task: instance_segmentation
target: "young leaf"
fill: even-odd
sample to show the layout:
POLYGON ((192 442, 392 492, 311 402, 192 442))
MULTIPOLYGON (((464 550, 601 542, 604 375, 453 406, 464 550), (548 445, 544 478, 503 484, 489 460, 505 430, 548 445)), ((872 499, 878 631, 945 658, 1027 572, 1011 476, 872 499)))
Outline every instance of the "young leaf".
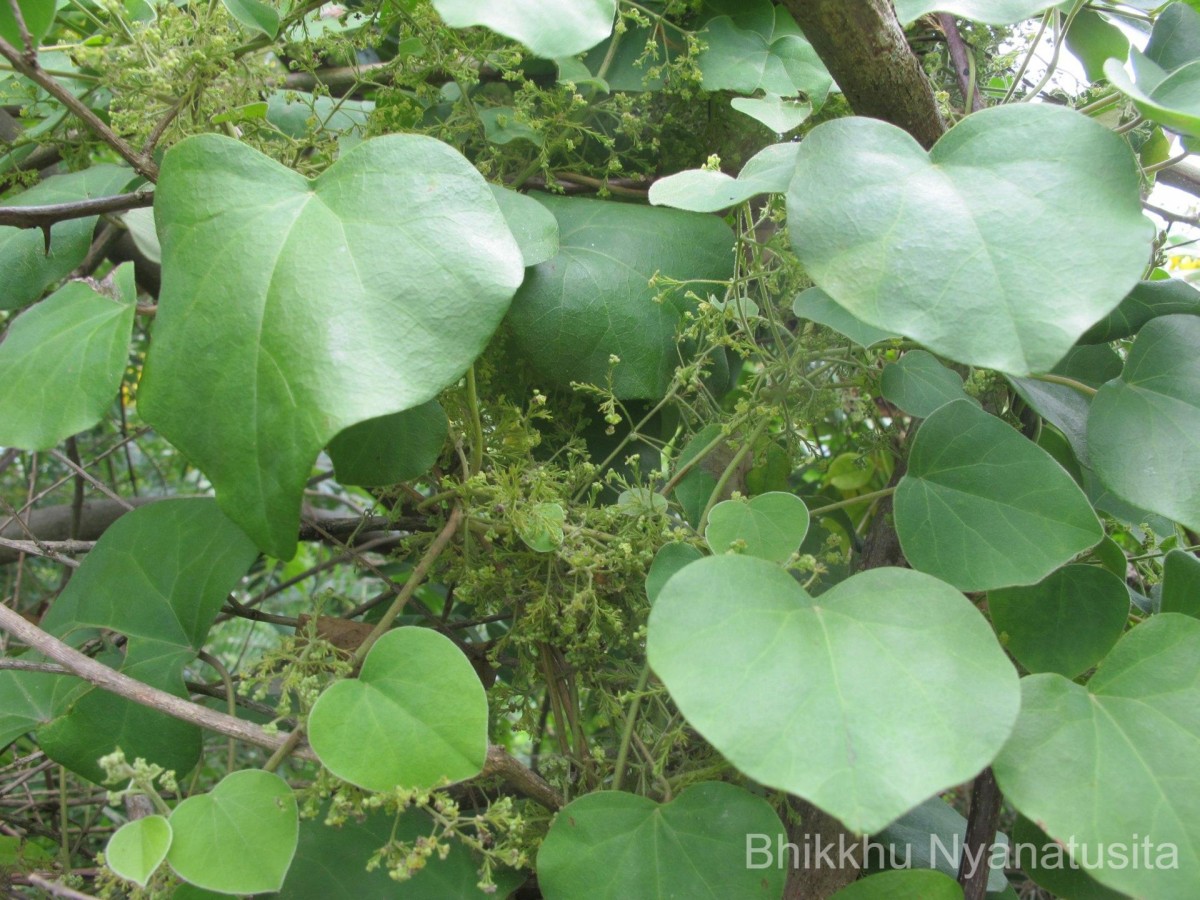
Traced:
POLYGON ((1194 799, 1200 796, 1200 691, 1195 662, 1200 655, 1200 621, 1176 613, 1151 617, 1126 634, 1102 663, 1086 688, 1056 674, 1033 675, 1022 680, 1021 715, 1014 733, 993 766, 999 786, 1022 814, 1042 826, 1048 835, 1077 849, 1075 861, 1100 883, 1133 896, 1190 897, 1200 879, 1200 811, 1194 799), (1125 854, 1123 863, 1103 848, 1114 848, 1125 854), (1135 851, 1142 863, 1129 864, 1135 851))
POLYGON ((1095 665, 1112 649, 1124 630, 1130 611, 1129 593, 1124 583, 1103 568, 1087 565, 1069 565, 1053 573, 1037 585, 996 590, 988 593, 988 607, 995 627, 1013 656, 1030 672, 1055 672, 1072 679, 1095 665))
POLYGON ((795 142, 786 142, 768 146, 747 161, 738 176, 734 178, 722 172, 703 169, 689 169, 655 181, 649 189, 649 199, 652 204, 696 212, 715 212, 738 204, 764 193, 784 193, 791 181, 800 144, 795 142))
POLYGON ((320 695, 309 716, 309 732, 312 746, 324 766, 338 777, 371 791, 388 791, 398 786, 430 788, 444 780, 457 781, 474 777, 482 770, 487 752, 487 700, 478 677, 467 658, 449 639, 427 628, 405 627, 392 630, 379 639, 367 655, 358 678, 337 681, 320 695))
POLYGON ((222 0, 224 6, 234 19, 251 29, 259 32, 274 40, 278 34, 280 23, 279 14, 274 8, 259 0, 222 0))
POLYGON ((982 616, 959 592, 934 578, 911 570, 884 568, 862 572, 812 599, 788 573, 767 561, 745 556, 725 555, 702 559, 683 568, 664 585, 649 617, 647 657, 689 723, 743 773, 761 783, 806 798, 857 832, 875 832, 937 791, 973 776, 993 758, 1009 735, 1018 710, 1018 677, 982 616))
POLYGON ((921 425, 910 451, 908 469, 895 494, 896 529, 906 557, 914 567, 943 579, 967 592, 1034 583, 1101 540, 1104 531, 1080 487, 1047 453, 1006 424, 965 400, 956 400, 938 409, 921 425))
POLYGON ((734 543, 740 542, 746 554, 783 564, 802 544, 809 525, 809 513, 803 501, 793 493, 771 492, 748 499, 727 500, 717 504, 711 511, 705 532, 705 538, 714 554, 726 553, 734 543))
POLYGON ((786 869, 776 864, 760 867, 748 865, 753 840, 773 854, 785 837, 779 817, 765 800, 731 784, 706 782, 689 786, 670 802, 660 805, 647 797, 615 791, 600 791, 582 795, 559 812, 537 855, 538 884, 547 900, 575 900, 582 897, 663 900, 671 898, 760 898, 774 900, 782 894, 786 869))
POLYGON ((245 769, 229 774, 208 793, 193 796, 181 802, 171 814, 169 822, 174 834, 167 856, 171 868, 183 879, 198 887, 226 894, 249 894, 280 889, 297 847, 299 821, 296 798, 288 784, 277 775, 256 769, 245 769))
POLYGON ((105 864, 120 877, 136 883, 144 888, 153 874, 166 857, 172 838, 172 829, 168 820, 160 815, 151 815, 127 822, 112 835, 105 849, 105 864))
POLYGON ((115 298, 95 291, 87 282, 72 282, 12 320, 0 349, 0 445, 31 450, 49 449, 68 437, 96 425, 110 407, 123 377, 136 305, 136 288, 132 263, 117 268, 112 281, 115 298))
POLYGON ((802 142, 795 176, 788 194, 788 226, 794 250, 817 285, 862 322, 909 336, 948 359, 1018 375, 1049 371, 1094 322, 1117 305, 1142 274, 1153 230, 1141 211, 1134 160, 1123 141, 1101 125, 1064 108, 1042 103, 993 107, 963 119, 927 153, 900 128, 872 119, 851 118, 822 123, 802 142), (1072 246, 1072 266, 1062 266, 1062 246, 1072 246))
POLYGON ((612 372, 614 393, 621 399, 657 399, 663 395, 681 357, 676 338, 683 311, 691 306, 678 290, 656 303, 661 289, 650 285, 654 275, 677 279, 727 279, 733 270, 732 237, 729 227, 716 217, 595 200, 538 195, 537 199, 556 217, 559 227, 559 255, 531 269, 514 300, 508 319, 517 351, 528 360, 545 383, 565 387, 576 381, 604 385, 612 372))
POLYGON ((1194 529, 1200 527, 1200 483, 1185 474, 1200 471, 1200 360, 1194 351, 1200 338, 1200 316, 1172 315, 1154 319, 1142 328, 1129 352, 1121 376, 1103 386, 1093 400, 1088 425, 1088 446, 1094 470, 1106 487, 1130 503, 1161 514, 1194 529))
POLYGON ((476 0, 433 0, 433 6, 446 23, 455 29, 479 25, 522 43, 537 56, 547 59, 574 56, 594 46, 611 34, 617 9, 617 0, 492 0, 483 4, 476 0))
POLYGON ((294 555, 302 491, 318 451, 348 426, 424 404, 463 373, 491 337, 524 273, 520 252, 485 181, 464 158, 443 143, 419 135, 393 135, 362 142, 312 182, 238 142, 215 134, 180 141, 166 154, 158 186, 156 211, 163 253, 163 287, 139 400, 143 416, 194 461, 213 483, 221 506, 264 550, 283 560, 294 555))

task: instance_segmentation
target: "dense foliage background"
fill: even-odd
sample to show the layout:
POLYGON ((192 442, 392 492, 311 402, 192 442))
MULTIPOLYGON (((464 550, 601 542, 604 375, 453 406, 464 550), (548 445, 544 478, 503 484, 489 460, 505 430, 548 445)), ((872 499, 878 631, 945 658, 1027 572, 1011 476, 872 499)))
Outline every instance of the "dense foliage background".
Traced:
POLYGON ((1200 294, 1191 286, 1197 219, 1177 198, 1200 193, 1188 152, 1200 136, 1200 3, 1020 0, 665 0, 364 0, 343 5, 267 0, 1 0, 0 10, 0 548, 0 886, 11 896, 543 897, 1193 897, 1200 888, 1200 294))

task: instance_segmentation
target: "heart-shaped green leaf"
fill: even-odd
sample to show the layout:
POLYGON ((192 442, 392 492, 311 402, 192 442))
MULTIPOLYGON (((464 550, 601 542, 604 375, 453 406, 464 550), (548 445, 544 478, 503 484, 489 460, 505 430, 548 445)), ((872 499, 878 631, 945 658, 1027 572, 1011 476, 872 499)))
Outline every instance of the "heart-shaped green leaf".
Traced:
POLYGON ((905 556, 914 567, 943 579, 967 592, 1035 583, 1102 539, 1104 532, 1084 493, 1050 455, 1009 426, 966 400, 956 400, 936 410, 921 426, 910 450, 907 475, 900 481, 895 496, 896 527, 905 556))
POLYGON ((299 821, 296 799, 289 785, 280 777, 258 769, 246 769, 229 774, 208 793, 191 797, 179 803, 168 819, 174 835, 167 857, 170 866, 181 878, 198 887, 228 894, 250 894, 280 889, 297 847, 299 821))
POLYGON ((547 384, 569 388, 572 381, 606 385, 611 372, 614 393, 622 399, 658 399, 665 391, 681 358, 676 338, 684 310, 693 307, 680 290, 667 290, 650 284, 656 274, 673 279, 728 279, 733 269, 733 238, 728 226, 716 217, 614 202, 538 195, 537 199, 558 219, 560 250, 556 257, 531 269, 514 300, 507 320, 517 349, 547 384))
MULTIPOLYGON (((40 623, 43 629, 72 644, 92 634, 88 629, 105 628, 128 636, 125 653, 103 660, 130 676, 180 696, 186 696, 182 671, 202 646, 222 603, 258 554, 249 539, 208 499, 171 499, 147 504, 121 517, 107 529, 40 623)), ((183 775, 194 767, 201 753, 201 732, 195 726, 71 678, 18 672, 0 673, 0 720, 0 734, 38 729, 38 741, 48 756, 99 784, 105 778, 96 760, 120 746, 130 759, 141 757, 183 775)))
POLYGON ((476 0, 433 0, 434 7, 448 25, 457 29, 479 25, 522 43, 536 55, 548 59, 574 56, 596 45, 612 33, 618 0, 492 0, 483 4, 476 0))
POLYGON ((1106 17, 1083 7, 1076 12, 1065 35, 1067 47, 1083 66, 1088 80, 1094 82, 1104 80, 1103 66, 1109 57, 1126 58, 1130 45, 1123 31, 1106 17))
POLYGON ((793 313, 799 317, 828 327, 850 339, 854 343, 865 348, 884 341, 899 338, 898 334, 876 328, 856 318, 820 288, 812 287, 800 293, 793 302, 793 313))
POLYGON ((649 617, 648 659, 688 722, 748 777, 807 799, 857 832, 875 832, 934 793, 973 776, 992 760, 1009 735, 1019 708, 1017 675, 979 611, 951 586, 916 571, 884 568, 862 572, 812 599, 784 569, 752 557, 730 555, 705 558, 681 569, 662 589, 649 617))
MULTIPOLYGON (((1105 63, 1104 73, 1111 84, 1131 99, 1142 115, 1170 130, 1186 136, 1200 137, 1200 60, 1194 61, 1171 72, 1165 72, 1143 57, 1135 64, 1138 74, 1138 82, 1133 82, 1119 60, 1111 59, 1105 63)), ((1129 53, 1136 62, 1140 56, 1139 51, 1134 47, 1129 53)))
POLYGON ((392 630, 379 639, 368 653, 358 678, 339 681, 321 693, 309 716, 310 743, 323 765, 338 777, 371 791, 387 791, 397 786, 426 788, 475 776, 482 770, 487 754, 487 700, 478 677, 464 654, 447 638, 429 629, 408 627, 392 630))
POLYGON ((785 562, 800 546, 808 530, 809 514, 804 502, 794 494, 782 492, 770 492, 748 500, 740 499, 723 501, 712 508, 705 532, 705 538, 713 552, 719 554, 728 552, 735 543, 740 552, 779 563, 785 562))
POLYGON ((1124 583, 1103 568, 1087 565, 1070 565, 1058 570, 1037 585, 996 590, 988 594, 988 607, 995 627, 1013 656, 1030 672, 1054 672, 1071 679, 1092 667, 1110 651, 1120 637, 1128 618, 1130 603, 1129 593, 1124 583))
POLYGON ((777 900, 782 893, 786 869, 774 862, 777 845, 786 839, 778 816, 765 800, 729 783, 708 782, 691 785, 667 804, 659 805, 647 797, 615 791, 587 793, 560 810, 537 854, 538 885, 547 900, 573 900, 584 897, 597 900, 667 900, 673 898, 758 898, 777 900), (751 854, 754 847, 768 851, 771 861, 762 866, 763 856, 751 854))
POLYGON ((813 104, 807 101, 784 98, 777 94, 767 92, 763 98, 736 97, 731 100, 731 107, 755 119, 780 136, 797 128, 813 114, 813 104))
POLYGON ((734 178, 720 171, 697 169, 686 170, 656 181, 650 186, 649 199, 652 204, 696 212, 715 212, 743 202, 762 193, 781 193, 787 190, 794 172, 799 143, 787 142, 768 146, 747 161, 738 176, 734 178))
POLYGON ((445 412, 437 401, 430 401, 412 409, 359 423, 337 435, 329 445, 328 450, 338 481, 344 484, 367 486, 391 485, 415 478, 427 472, 436 462, 448 435, 449 424, 445 412))
POLYGON ((52 296, 23 312, 11 323, 0 347, 0 445, 33 450, 46 449, 98 422, 111 405, 124 373, 136 302, 133 266, 127 264, 114 272, 113 298, 97 292, 85 282, 70 282, 52 296))
POLYGON ((516 528, 523 541, 534 551, 543 553, 551 552, 562 544, 564 537, 563 525, 565 520, 565 511, 559 503, 537 503, 518 513, 516 517, 516 528))
POLYGON ((232 17, 242 24, 273 39, 278 35, 280 22, 278 12, 271 6, 259 0, 222 0, 225 7, 232 17))
POLYGON ((1142 274, 1153 229, 1141 212, 1134 160, 1123 140, 1095 121, 1050 103, 993 107, 963 119, 927 154, 914 139, 895 126, 865 118, 839 119, 817 126, 801 144, 796 173, 788 194, 788 227, 796 253, 815 282, 860 321, 913 338, 948 359, 1018 375, 1049 371, 1086 329, 1118 304, 1142 274), (1062 266, 1062 247, 1071 247, 1072 266, 1062 266))
POLYGON ((1082 336, 1080 343, 1105 343, 1133 336, 1148 322, 1157 317, 1175 314, 1200 315, 1200 291, 1180 279, 1167 279, 1158 281, 1140 281, 1113 312, 1097 323, 1082 336))
POLYGON ((115 832, 105 848, 105 864, 119 876, 144 887, 165 858, 172 841, 172 828, 167 819, 159 815, 151 815, 128 822, 115 832))
POLYGON ((960 375, 945 366, 929 353, 921 350, 913 350, 904 354, 898 362, 886 364, 881 375, 880 388, 882 396, 910 415, 918 417, 927 417, 939 407, 956 399, 970 399, 963 389, 963 381, 960 375))
POLYGON ((946 12, 980 23, 994 25, 1007 25, 1028 19, 1054 4, 1049 0, 895 0, 896 15, 902 24, 909 24, 922 16, 935 11, 946 12))
POLYGON ((891 871, 882 872, 854 882, 833 895, 833 900, 962 900, 963 891, 954 878, 940 872, 927 869, 899 869, 891 871))
POLYGON ((1073 851, 1075 861, 1100 883, 1136 897, 1191 898, 1200 879, 1200 719, 1200 690, 1196 662, 1200 655, 1200 620, 1173 613, 1151 617, 1125 635, 1102 663, 1086 688, 1053 673, 1023 678, 1021 715, 1014 733, 993 766, 999 785, 1019 811, 1073 851), (1124 854, 1124 862, 1112 855, 1114 849, 1124 854), (1130 864, 1135 852, 1141 864, 1130 864))
MULTIPOLYGON (((37 300, 46 288, 68 274, 82 262, 89 248, 98 217, 93 216, 59 222, 51 227, 50 254, 46 254, 43 234, 40 230, 0 226, 0 269, 4 274, 3 290, 0 294, 0 309, 18 308, 37 300)), ((117 194, 134 176, 130 169, 111 165, 99 165, 74 173, 52 176, 24 191, 0 201, 0 206, 33 206, 85 200, 117 194)), ((9 6, 0 3, 0 20, 9 6)))
POLYGON ((1142 328, 1129 352, 1121 376, 1102 387, 1092 401, 1088 427, 1088 446, 1094 470, 1106 487, 1131 504, 1162 514, 1193 529, 1200 528, 1200 483, 1194 478, 1179 477, 1179 473, 1200 472, 1200 360, 1195 351, 1200 339, 1200 316, 1174 315, 1153 319, 1142 328))
POLYGON ((362 142, 312 182, 231 138, 205 134, 178 143, 165 156, 155 199, 164 277, 150 352, 138 400, 142 414, 210 477, 223 509, 267 552, 284 560, 294 554, 302 493, 317 452, 341 431, 361 421, 409 409, 427 401, 460 376, 488 342, 523 277, 521 254, 485 181, 463 157, 439 141, 416 135, 393 135, 362 142))
POLYGON ((1191 553, 1176 549, 1167 553, 1164 559, 1161 605, 1161 612, 1176 612, 1200 618, 1200 559, 1191 553))

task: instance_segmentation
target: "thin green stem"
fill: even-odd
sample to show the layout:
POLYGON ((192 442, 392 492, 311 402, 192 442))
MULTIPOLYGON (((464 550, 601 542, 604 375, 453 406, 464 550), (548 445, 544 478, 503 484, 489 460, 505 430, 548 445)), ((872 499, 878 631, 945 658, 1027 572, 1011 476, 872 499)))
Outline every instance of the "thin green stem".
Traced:
POLYGON ((1008 104, 1012 99, 1034 57, 1038 46, 1052 17, 1058 15, 1055 9, 1049 9, 1044 14, 1040 25, 1034 37, 1029 49, 1010 86, 1003 99, 1002 103, 1008 104))
POLYGON ((1097 394, 1097 390, 1074 379, 1059 375, 1051 374, 1033 375, 1036 380, 1063 385, 1071 388, 1089 397, 1093 397, 1097 394))
POLYGON ((473 364, 467 371, 466 378, 467 398, 472 431, 471 464, 470 468, 471 474, 476 474, 482 470, 484 450, 484 439, 480 407, 476 384, 475 368, 473 364))
MULTIPOLYGON (((221 679, 226 693, 227 707, 227 712, 232 718, 237 718, 236 696, 231 676, 227 668, 220 659, 206 651, 201 650, 197 657, 216 671, 221 679)), ((229 737, 227 749, 227 772, 233 772, 235 768, 235 757, 236 743, 234 737, 229 737)))
POLYGON ((649 664, 643 666, 633 694, 624 724, 621 741, 618 751, 613 779, 612 790, 617 791, 621 789, 629 751, 642 695, 648 682, 650 671, 649 664))
POLYGON ((866 502, 872 502, 891 495, 895 492, 896 487, 890 487, 863 494, 809 510, 811 516, 822 515, 832 511, 866 502))
POLYGON ((765 417, 756 427, 747 438, 725 468, 711 493, 697 525, 697 532, 703 534, 712 509, 719 501, 728 483, 743 460, 766 429, 769 423, 769 418, 765 417))

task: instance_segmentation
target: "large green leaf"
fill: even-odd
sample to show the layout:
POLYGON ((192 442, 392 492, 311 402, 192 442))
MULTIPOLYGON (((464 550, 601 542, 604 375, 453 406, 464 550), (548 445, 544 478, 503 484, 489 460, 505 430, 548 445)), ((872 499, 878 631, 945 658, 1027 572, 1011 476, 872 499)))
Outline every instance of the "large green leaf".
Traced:
POLYGON ((344 484, 375 486, 394 484, 412 479, 426 473, 436 463, 448 435, 449 424, 444 410, 435 399, 409 410, 358 423, 336 436, 330 444, 328 450, 338 481, 344 484))
MULTIPOLYGON (((98 217, 93 216, 59 222, 50 228, 50 253, 45 253, 45 239, 41 230, 0 226, 0 271, 4 275, 0 286, 0 309, 11 309, 24 306, 38 299, 46 288, 68 274, 82 262, 89 248, 98 217)), ((71 202, 108 196, 119 192, 134 176, 130 169, 112 165, 99 165, 74 173, 52 176, 24 191, 0 201, 0 206, 32 206, 71 202)), ((4 2, 0 9, 8 8, 4 2)))
MULTIPOLYGON (((1136 66, 1139 78, 1136 82, 1129 77, 1120 61, 1110 59, 1105 63, 1104 72, 1111 85, 1130 98, 1142 115, 1170 130, 1192 138, 1200 137, 1200 60, 1189 63, 1171 72, 1165 72, 1143 58, 1136 66)), ((1131 58, 1138 60, 1139 53, 1135 48, 1130 51, 1131 58)))
POLYGON ((559 224, 560 251, 554 258, 531 269, 515 298, 508 318, 517 350, 547 383, 568 388, 573 381, 605 385, 611 371, 615 394, 622 399, 656 399, 663 395, 681 358, 676 338, 683 311, 691 306, 676 289, 659 301, 662 290, 649 283, 656 274, 675 279, 725 280, 733 274, 733 239, 730 229, 718 217, 604 201, 539 195, 537 199, 555 215, 559 224), (614 367, 610 356, 621 360, 614 367))
POLYGON ((1176 614, 1164 614, 1148 619, 1128 633, 1104 660, 1086 688, 1052 673, 1024 678, 1021 713, 1015 732, 993 766, 999 785, 1019 811, 1064 845, 1080 865, 1100 883, 1138 897, 1192 898, 1200 881, 1200 733, 1200 621, 1176 614), (1112 854, 1115 849, 1125 855, 1124 864, 1112 854))
MULTIPOLYGON (((23 21, 35 42, 40 42, 47 32, 54 19, 57 5, 51 0, 17 0, 17 4, 21 11, 23 21)), ((19 49, 23 49, 22 38, 12 10, 11 1, 0 4, 0 36, 19 49)))
POLYGON ((973 113, 949 131, 927 155, 917 142, 896 126, 865 118, 838 119, 818 126, 801 144, 795 177, 788 193, 788 227, 795 251, 815 282, 859 320, 915 339, 946 358, 1017 375, 1049 371, 1088 327, 1116 306, 1141 276, 1153 230, 1141 212, 1134 159, 1123 141, 1103 126, 1067 109, 1046 104, 1015 104, 973 113), (1071 246, 1072 265, 1062 265, 1062 247, 1071 246))
POLYGON ((433 0, 434 7, 448 25, 457 28, 479 25, 522 43, 538 56, 549 59, 573 56, 590 49, 612 33, 618 0, 491 0, 483 4, 475 0, 433 0))
POLYGON ((151 876, 165 859, 172 840, 172 829, 167 819, 160 815, 152 815, 127 822, 113 834, 105 848, 105 864, 123 878, 145 887, 151 876))
POLYGON ((152 344, 138 401, 143 415, 197 464, 214 484, 221 507, 266 551, 284 560, 294 554, 302 493, 318 450, 350 425, 424 404, 463 373, 487 342, 505 312, 524 271, 519 250, 486 183, 464 158, 443 143, 419 135, 393 135, 362 142, 312 182, 229 137, 203 135, 182 141, 166 153, 157 190, 156 213, 163 254, 163 281, 152 344))
POLYGON ((990 25, 1007 25, 1025 20, 1056 4, 1051 0, 895 0, 894 5, 898 19, 905 24, 911 23, 922 16, 935 11, 947 12, 963 18, 990 25))
POLYGON ((702 559, 681 569, 662 587, 649 619, 647 657, 687 720, 743 773, 761 783, 806 798, 856 831, 874 833, 936 792, 973 776, 993 758, 1010 733, 1018 708, 1018 678, 983 617, 960 593, 937 579, 912 570, 874 569, 857 575, 812 599, 784 569, 753 557, 730 555, 702 559))
POLYGON ((338 681, 324 691, 312 709, 308 724, 311 743, 322 764, 338 777, 372 791, 387 791, 397 786, 429 788, 445 779, 456 781, 471 778, 481 772, 487 754, 487 700, 478 677, 466 656, 447 638, 427 628, 404 627, 385 633, 368 653, 358 678, 338 681))
POLYGON ((670 802, 660 805, 647 797, 615 791, 592 792, 578 798, 559 812, 537 854, 538 884, 547 900, 630 900, 666 900, 670 898, 773 899, 781 897, 787 868, 776 859, 777 848, 786 838, 778 816, 765 800, 729 783, 707 782, 689 786, 670 802))
POLYGON ((704 169, 693 169, 682 171, 656 181, 650 186, 649 199, 652 204, 696 212, 715 212, 743 202, 762 193, 781 193, 786 191, 793 175, 799 143, 786 142, 768 146, 747 161, 736 179, 720 171, 704 169))
POLYGON ((988 606, 994 625, 1010 653, 1030 672, 1054 672, 1071 679, 1092 667, 1111 650, 1123 632, 1130 610, 1129 593, 1123 581, 1103 568, 1087 565, 1070 565, 1056 571, 1036 585, 1001 589, 988 593, 988 606))
POLYGON ((172 869, 184 880, 201 888, 229 894, 247 894, 280 889, 297 847, 299 822, 296 799, 288 783, 276 775, 258 769, 246 769, 229 774, 208 793, 190 797, 180 803, 171 814, 169 822, 174 834, 167 858, 172 869))
POLYGON ((1105 78, 1103 66, 1110 57, 1126 58, 1129 50, 1129 40, 1120 28, 1100 13, 1085 9, 1078 9, 1065 35, 1066 45, 1083 66, 1088 79, 1094 83, 1105 78))
POLYGON ((798 294, 793 303, 793 311, 796 316, 825 326, 843 335, 856 344, 865 348, 884 341, 899 338, 899 335, 869 325, 856 318, 818 287, 811 287, 798 294))
POLYGON ((943 579, 966 592, 1035 583, 1102 539, 1103 530, 1085 495, 1071 477, 1050 455, 1009 426, 963 399, 939 407, 921 426, 910 450, 908 470, 895 491, 896 528, 906 557, 914 567, 943 579))
POLYGON ((1200 9, 1183 2, 1174 2, 1168 4, 1157 17, 1144 53, 1146 58, 1165 70, 1171 71, 1200 58, 1200 9))
POLYGON ((1200 560, 1192 553, 1176 549, 1167 553, 1163 562, 1163 575, 1161 605, 1161 612, 1176 612, 1200 618, 1200 560))
POLYGON ((1088 425, 1088 445, 1093 467, 1104 485, 1128 502, 1170 518, 1194 529, 1200 527, 1200 481, 1190 476, 1200 470, 1200 359, 1195 352, 1200 343, 1200 317, 1183 314, 1156 318, 1143 327, 1130 350, 1121 376, 1103 386, 1093 400, 1088 425))
POLYGON ((1140 281, 1110 314, 1091 327, 1080 339, 1080 343, 1106 343, 1135 335, 1146 323, 1160 316, 1176 314, 1200 315, 1200 291, 1180 279, 1167 279, 1158 281, 1140 281))
MULTIPOLYGON (((73 632, 100 627, 127 635, 125 657, 112 660, 125 674, 180 696, 186 696, 182 671, 201 648, 221 605, 257 554, 249 539, 219 511, 215 503, 206 499, 173 499, 147 504, 123 516, 107 529, 41 622, 43 629, 71 643, 73 632)), ((91 686, 58 700, 53 717, 38 730, 38 741, 50 757, 96 782, 104 780, 96 759, 120 747, 129 759, 141 757, 182 774, 190 770, 200 758, 201 732, 197 727, 91 686)), ((11 693, 0 689, 0 704, 9 707, 11 693)), ((36 680, 53 676, 12 673, 36 680)))
POLYGON ((95 291, 87 282, 70 282, 52 296, 23 312, 10 324, 0 348, 0 445, 36 450, 46 449, 98 422, 111 405, 124 373, 136 304, 133 266, 128 264, 116 270, 112 288, 115 297, 95 291))

